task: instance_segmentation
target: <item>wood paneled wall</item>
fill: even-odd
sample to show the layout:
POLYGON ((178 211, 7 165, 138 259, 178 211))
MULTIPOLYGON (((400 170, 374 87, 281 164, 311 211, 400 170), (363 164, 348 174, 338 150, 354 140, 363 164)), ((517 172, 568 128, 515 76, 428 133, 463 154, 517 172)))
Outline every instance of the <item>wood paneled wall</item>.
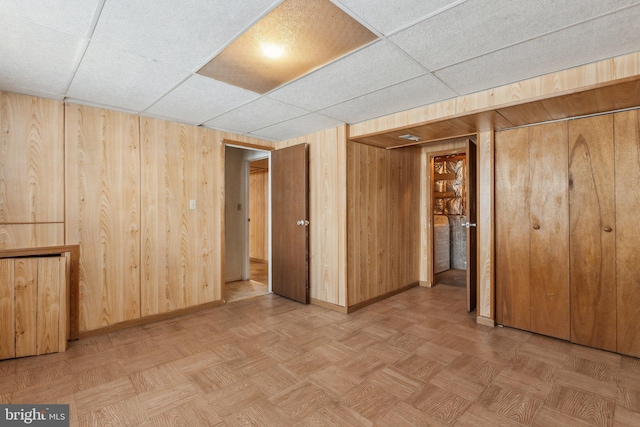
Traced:
POLYGON ((64 168, 63 107, 60 102, 0 91, 0 249, 11 249, 29 247, 36 245, 60 245, 64 243, 64 168))
POLYGON ((353 307, 400 290, 419 282, 420 218, 420 148, 385 150, 356 143, 349 141, 347 155, 347 214, 348 246, 347 250, 348 270, 348 306, 353 307))
POLYGON ((269 171, 257 171, 250 174, 249 190, 250 194, 249 198, 250 202, 249 208, 250 212, 249 216, 250 220, 249 229, 249 255, 252 259, 264 261, 268 261, 268 215, 269 171))
POLYGON ((80 246, 80 331, 89 330, 140 317, 140 233, 141 223, 139 118, 133 115, 83 106, 67 105, 66 110, 66 233, 66 242, 80 246))
POLYGON ((176 123, 142 117, 141 122, 141 167, 142 223, 141 315, 145 316, 172 311, 220 299, 220 284, 221 273, 220 254, 221 218, 222 206, 220 174, 222 146, 214 131, 176 123), (190 209, 190 200, 196 200, 196 209, 190 209))
POLYGON ((340 126, 336 128, 277 143, 276 149, 307 142, 309 146, 310 205, 310 293, 312 302, 329 304, 347 308, 346 293, 347 286, 346 271, 346 187, 346 148, 347 126, 340 126))

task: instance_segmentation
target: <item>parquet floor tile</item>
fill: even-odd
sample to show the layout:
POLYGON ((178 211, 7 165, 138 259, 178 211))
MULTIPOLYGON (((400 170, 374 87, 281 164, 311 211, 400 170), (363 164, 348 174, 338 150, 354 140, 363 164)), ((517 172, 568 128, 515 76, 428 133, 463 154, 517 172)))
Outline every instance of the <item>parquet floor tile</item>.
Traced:
POLYGON ((465 289, 442 285, 431 288, 415 288, 347 315, 316 306, 307 306, 270 294, 243 299, 204 311, 72 342, 67 352, 0 362, 0 404, 21 403, 69 403, 71 426, 79 426, 309 426, 640 426, 640 360, 514 329, 479 325, 465 309, 465 289))

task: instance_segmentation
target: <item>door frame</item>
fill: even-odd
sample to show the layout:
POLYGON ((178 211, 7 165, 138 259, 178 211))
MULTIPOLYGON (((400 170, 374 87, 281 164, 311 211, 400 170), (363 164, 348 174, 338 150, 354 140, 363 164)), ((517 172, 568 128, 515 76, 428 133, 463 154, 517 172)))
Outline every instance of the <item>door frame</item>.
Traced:
MULTIPOLYGON (((428 216, 426 219, 426 244, 422 249, 428 251, 428 259, 425 278, 429 281, 425 284, 430 288, 436 285, 435 280, 434 257, 435 243, 434 239, 435 235, 433 216, 433 199, 434 187, 433 189, 434 177, 433 162, 435 157, 437 157, 454 154, 467 154, 467 148, 465 147, 445 149, 426 153, 426 166, 427 170, 425 175, 428 179, 426 183, 427 187, 426 196, 427 198, 426 203, 427 207, 426 212, 428 216)), ((478 295, 478 281, 476 278, 476 295, 478 295)), ((467 283, 467 288, 472 284, 467 283)), ((477 186, 476 188, 476 198, 477 196, 477 186)), ((468 140, 474 137, 469 137, 468 140)), ((469 259, 467 263, 469 266, 469 259)))
MULTIPOLYGON (((254 159, 243 161, 242 166, 245 170, 243 174, 245 178, 243 204, 244 202, 246 210, 245 221, 245 231, 246 237, 243 242, 243 263, 242 272, 243 276, 248 273, 249 265, 249 227, 248 223, 249 207, 248 203, 249 197, 249 161, 269 158, 269 168, 271 171, 271 152, 274 148, 259 146, 225 139, 223 140, 221 158, 222 156, 223 183, 224 195, 226 192, 226 178, 225 171, 227 167, 226 162, 226 148, 229 147, 246 151, 263 152, 265 156, 261 156, 254 159)), ((267 202, 268 208, 267 216, 268 262, 268 292, 272 293, 272 237, 271 198, 272 194, 271 173, 269 176, 267 202)), ((227 230, 226 231, 225 210, 228 198, 224 196, 222 206, 222 215, 223 215, 221 239, 221 276, 222 280, 221 293, 221 299, 225 302, 225 291, 226 279, 225 274, 226 252, 225 242, 227 230)))

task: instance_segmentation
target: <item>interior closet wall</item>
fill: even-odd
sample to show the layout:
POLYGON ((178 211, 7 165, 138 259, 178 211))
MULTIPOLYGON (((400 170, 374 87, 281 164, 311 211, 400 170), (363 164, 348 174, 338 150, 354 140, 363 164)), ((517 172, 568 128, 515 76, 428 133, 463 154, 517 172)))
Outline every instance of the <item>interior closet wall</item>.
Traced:
POLYGON ((420 216, 420 148, 385 150, 349 141, 347 156, 347 207, 349 308, 356 308, 419 283, 420 216))
POLYGON ((501 132, 496 135, 496 272, 497 322, 503 324, 570 340, 577 343, 636 356, 640 356, 640 313, 637 309, 640 303, 640 268, 634 247, 640 235, 634 220, 640 206, 640 192, 637 187, 640 165, 640 113, 636 110, 501 132))

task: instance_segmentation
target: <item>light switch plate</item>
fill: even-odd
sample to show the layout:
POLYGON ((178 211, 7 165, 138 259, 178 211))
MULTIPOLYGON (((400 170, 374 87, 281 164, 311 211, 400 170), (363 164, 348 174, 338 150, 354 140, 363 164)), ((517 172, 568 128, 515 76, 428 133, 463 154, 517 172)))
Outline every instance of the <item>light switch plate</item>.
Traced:
POLYGON ((196 208, 196 200, 190 200, 189 205, 189 209, 191 210, 195 210, 196 208))

